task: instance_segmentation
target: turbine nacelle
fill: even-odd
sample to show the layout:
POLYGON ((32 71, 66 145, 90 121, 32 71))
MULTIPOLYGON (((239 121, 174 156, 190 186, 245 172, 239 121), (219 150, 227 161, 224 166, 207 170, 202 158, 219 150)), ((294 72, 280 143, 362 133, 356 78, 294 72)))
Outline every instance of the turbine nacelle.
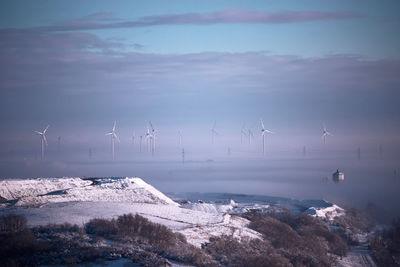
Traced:
POLYGON ((47 125, 45 129, 44 128, 43 132, 35 131, 34 132, 41 136, 42 140, 45 144, 47 147, 48 145, 46 137, 46 133, 50 125, 47 125))
POLYGON ((261 134, 263 137, 266 133, 268 134, 272 134, 275 133, 267 129, 265 129, 265 127, 261 118, 260 117, 261 129, 261 134))
POLYGON ((326 142, 326 137, 329 136, 333 136, 333 134, 332 134, 329 132, 328 132, 326 127, 324 123, 323 125, 323 133, 321 137, 322 138, 324 139, 324 145, 326 142))

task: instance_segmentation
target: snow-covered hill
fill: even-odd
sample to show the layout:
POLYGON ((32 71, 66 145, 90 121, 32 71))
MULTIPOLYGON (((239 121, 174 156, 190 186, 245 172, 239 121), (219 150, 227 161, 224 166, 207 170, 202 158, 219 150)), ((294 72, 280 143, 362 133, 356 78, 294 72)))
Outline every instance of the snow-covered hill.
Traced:
POLYGON ((103 178, 86 180, 78 178, 39 178, 41 179, 7 180, 0 181, 0 196, 8 200, 2 204, 1 213, 16 213, 26 215, 29 226, 42 225, 50 223, 62 223, 67 222, 80 225, 94 218, 114 218, 127 213, 137 213, 150 219, 151 221, 165 225, 173 230, 183 233, 189 242, 198 246, 207 241, 212 236, 218 236, 224 234, 232 234, 239 239, 244 238, 259 238, 261 235, 247 227, 249 221, 240 217, 226 213, 232 206, 231 205, 221 206, 213 204, 195 205, 188 207, 182 207, 177 203, 152 186, 148 184, 139 178, 103 178))
POLYGON ((165 225, 171 229, 184 234, 189 242, 197 246, 208 241, 210 237, 225 234, 234 236, 239 239, 244 238, 261 238, 260 234, 248 228, 249 221, 237 215, 250 210, 258 210, 262 212, 267 212, 271 209, 285 209, 295 213, 304 212, 329 220, 334 217, 343 214, 343 210, 337 206, 322 200, 296 200, 273 197, 218 194, 205 194, 191 193, 182 198, 175 196, 174 199, 180 199, 181 204, 179 204, 140 178, 120 177, 122 178, 50 178, 28 179, 10 179, 0 181, 0 199, 7 200, 0 202, 0 214, 11 213, 18 213, 27 216, 29 226, 44 225, 50 223, 62 223, 66 222, 81 225, 94 218, 115 218, 122 214, 137 213, 157 223, 165 225), (207 201, 196 201, 200 199, 207 201))
POLYGON ((0 181, 0 196, 8 200, 12 200, 16 201, 15 206, 41 206, 45 204, 52 203, 79 201, 113 202, 134 203, 146 203, 170 205, 178 206, 178 204, 150 185, 146 183, 140 178, 105 178, 94 180, 86 180, 79 178, 42 178, 38 179, 14 180, 11 179, 0 181))

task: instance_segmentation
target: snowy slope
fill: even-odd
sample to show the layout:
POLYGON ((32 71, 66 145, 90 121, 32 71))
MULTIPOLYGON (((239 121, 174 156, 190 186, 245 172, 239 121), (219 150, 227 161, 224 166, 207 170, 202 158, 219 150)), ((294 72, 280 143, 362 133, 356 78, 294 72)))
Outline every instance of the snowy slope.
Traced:
POLYGON ((345 210, 342 208, 334 204, 328 207, 320 207, 322 208, 310 207, 306 212, 306 213, 320 218, 329 221, 333 221, 334 218, 338 216, 341 216, 345 214, 345 210))
POLYGON ((0 196, 8 200, 14 200, 22 197, 26 197, 42 195, 51 192, 72 188, 87 186, 91 184, 91 181, 86 181, 79 178, 40 178, 36 179, 8 179, 0 181, 0 196))
POLYGON ((2 181, 1 188, 2 196, 15 202, 2 203, 4 207, 0 209, 0 214, 13 213, 23 214, 27 217, 29 226, 44 225, 51 223, 62 223, 66 222, 81 225, 94 218, 115 218, 122 214, 137 213, 149 219, 154 222, 162 224, 185 235, 189 243, 199 246, 203 243, 208 241, 210 237, 225 234, 233 235, 239 239, 246 238, 259 238, 260 234, 248 228, 248 220, 234 215, 230 215, 226 212, 232 209, 236 204, 232 201, 227 205, 219 205, 203 203, 198 203, 190 205, 185 208, 181 207, 175 202, 156 189, 139 178, 104 178, 85 180, 78 178, 62 178, 58 179, 52 178, 46 179, 13 180, 2 181))
POLYGON ((0 196, 10 200, 16 200, 15 206, 40 206, 49 203, 88 201, 120 202, 129 203, 146 203, 170 205, 178 206, 178 204, 150 185, 146 183, 140 178, 109 178, 99 179, 94 185, 91 181, 78 178, 42 178, 40 179, 16 180, 5 180, 0 182, 0 196))

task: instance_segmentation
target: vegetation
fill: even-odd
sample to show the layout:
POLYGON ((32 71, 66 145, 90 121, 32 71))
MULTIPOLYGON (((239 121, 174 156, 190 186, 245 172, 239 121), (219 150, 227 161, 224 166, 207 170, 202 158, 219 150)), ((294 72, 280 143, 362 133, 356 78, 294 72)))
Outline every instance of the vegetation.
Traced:
POLYGON ((396 219, 392 224, 391 228, 381 231, 376 232, 370 240, 369 244, 371 249, 372 254, 379 266, 400 266, 400 219, 396 219))
POLYGON ((76 225, 66 224, 57 225, 51 224, 30 229, 26 228, 26 220, 23 216, 15 215, 0 216, 0 261, 6 266, 71 265, 92 262, 101 263, 106 260, 113 260, 122 258, 131 259, 132 263, 147 266, 161 266, 168 265, 168 260, 198 266, 333 266, 336 256, 344 256, 348 248, 346 242, 339 234, 330 231, 326 223, 309 215, 294 216, 289 214, 267 215, 255 212, 243 215, 250 220, 250 227, 263 235, 262 239, 237 240, 232 236, 223 236, 210 238, 209 242, 199 248, 187 243, 185 236, 179 233, 175 233, 163 225, 153 223, 147 219, 139 215, 126 214, 110 220, 102 219, 92 219, 82 227, 76 225))
POLYGON ((336 258, 332 255, 341 256, 345 256, 348 250, 348 246, 345 240, 337 233, 330 231, 328 225, 319 219, 308 215, 302 215, 294 216, 289 213, 276 214, 272 215, 265 215, 253 212, 244 215, 251 221, 250 228, 262 233, 265 241, 269 242, 276 251, 290 262, 293 266, 330 266, 334 263, 336 258))

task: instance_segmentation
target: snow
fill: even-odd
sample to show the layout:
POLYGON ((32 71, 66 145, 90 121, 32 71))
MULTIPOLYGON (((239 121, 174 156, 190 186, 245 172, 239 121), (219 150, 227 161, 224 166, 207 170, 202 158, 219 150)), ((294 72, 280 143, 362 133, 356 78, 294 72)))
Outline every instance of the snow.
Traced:
POLYGON ((338 259, 337 264, 336 266, 341 267, 375 267, 377 266, 371 255, 368 245, 369 234, 367 234, 357 235, 358 239, 359 245, 351 247, 350 252, 344 257, 340 259, 338 259))
POLYGON ((305 212, 316 217, 327 220, 328 221, 333 221, 335 217, 344 215, 345 213, 344 209, 340 207, 335 204, 330 205, 332 206, 326 207, 322 207, 318 208, 314 207, 311 207, 305 212))
POLYGON ((8 200, 15 200, 4 203, 0 212, 4 214, 11 213, 24 214, 27 218, 29 226, 44 225, 51 223, 62 223, 66 222, 81 225, 94 218, 100 218, 111 219, 127 213, 139 214, 156 223, 162 224, 175 231, 180 232, 185 235, 189 243, 199 246, 213 236, 219 236, 223 234, 232 235, 238 239, 247 238, 260 238, 260 234, 248 228, 249 221, 237 216, 228 214, 236 204, 233 200, 227 205, 204 203, 189 204, 182 207, 152 186, 139 178, 103 178, 88 180, 77 178, 42 178, 38 179, 16 180, 7 180, 1 181, 0 194, 8 200))
POLYGON ((249 239, 262 238, 261 234, 247 227, 250 222, 246 219, 235 215, 225 214, 224 213, 222 222, 212 224, 200 225, 196 227, 191 227, 178 231, 186 236, 188 242, 196 246, 200 247, 204 243, 208 242, 210 237, 214 236, 229 235, 234 237, 239 240, 245 239, 249 239))
POLYGON ((179 206, 179 204, 175 202, 166 196, 151 185, 146 183, 140 178, 132 178, 133 182, 139 186, 140 186, 149 192, 156 196, 160 199, 164 201, 168 204, 176 205, 179 206))
MULTIPOLYGON (((308 209, 306 213, 331 221, 334 217, 344 214, 344 210, 338 206, 322 200, 307 200, 301 201, 279 198, 273 198, 239 195, 233 195, 228 198, 224 195, 215 195, 216 199, 221 199, 207 204, 202 201, 194 202, 183 200, 181 206, 176 202, 140 178, 120 177, 122 178, 93 178, 89 179, 71 178, 11 179, 0 181, 0 196, 8 200, 1 204, 0 213, 4 214, 11 213, 23 214, 27 217, 29 226, 44 225, 51 223, 62 223, 66 222, 81 225, 94 218, 101 218, 110 219, 129 213, 142 215, 153 222, 162 224, 177 232, 184 234, 188 242, 197 246, 209 241, 210 236, 231 235, 239 240, 261 238, 261 234, 249 228, 249 220, 233 214, 240 214, 249 210, 257 210, 264 212, 270 209, 288 208, 294 211, 304 208, 308 209), (234 198, 240 202, 235 202, 234 198)), ((192 197, 199 196, 193 193, 192 197)))
POLYGON ((40 206, 50 203, 85 201, 124 202, 125 203, 148 203, 169 205, 180 206, 175 202, 156 189, 139 178, 104 178, 94 185, 91 181, 78 178, 41 178, 39 179, 17 180, 5 180, 0 182, 0 195, 8 200, 16 200, 15 206, 40 206))
POLYGON ((181 206, 188 209, 200 211, 208 213, 216 213, 216 214, 220 213, 224 213, 232 210, 234 206, 230 205, 220 205, 212 203, 188 203, 186 204, 182 204, 181 206))
POLYGON ((47 193, 66 189, 71 188, 87 186, 91 184, 91 181, 83 180, 79 178, 40 178, 36 179, 8 179, 0 181, 0 196, 8 200, 14 200, 23 197, 35 197, 39 195, 42 195, 47 193))

